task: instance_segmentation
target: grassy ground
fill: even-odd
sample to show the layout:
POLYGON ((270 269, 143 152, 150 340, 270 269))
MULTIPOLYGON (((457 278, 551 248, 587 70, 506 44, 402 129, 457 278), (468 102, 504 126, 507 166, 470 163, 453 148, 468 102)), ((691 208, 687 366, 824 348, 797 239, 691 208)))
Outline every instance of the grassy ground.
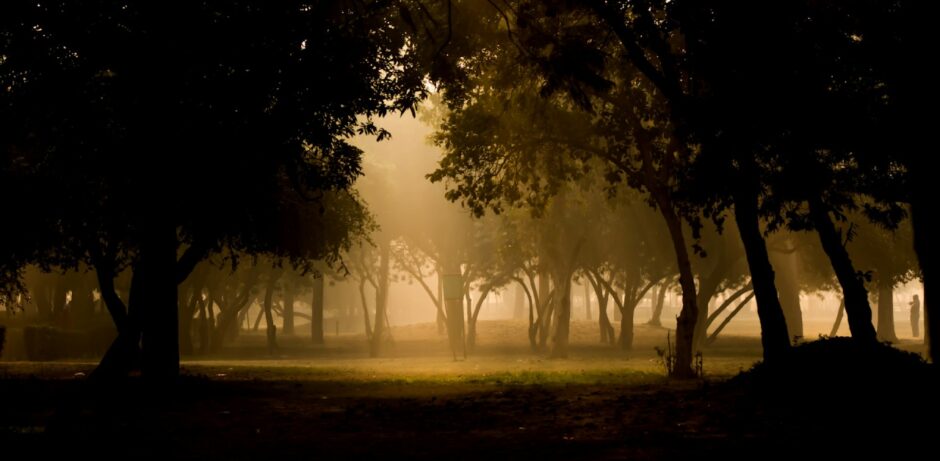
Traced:
POLYGON ((5 453, 25 452, 42 457, 57 455, 114 458, 334 459, 373 456, 420 459, 540 458, 553 459, 670 459, 689 456, 769 457, 859 454, 902 449, 937 429, 930 423, 911 423, 937 406, 910 404, 926 394, 921 386, 904 395, 905 381, 885 388, 885 394, 864 385, 865 377, 850 376, 854 389, 819 385, 821 380, 839 380, 826 374, 827 364, 789 373, 768 388, 766 378, 759 387, 744 379, 728 379, 759 359, 759 344, 754 337, 729 337, 705 352, 705 380, 678 382, 666 380, 653 345, 665 345, 665 330, 640 326, 634 351, 628 354, 597 344, 591 325, 575 324, 569 360, 550 360, 531 354, 512 321, 481 324, 480 346, 465 360, 454 361, 431 324, 397 328, 389 358, 366 359, 361 337, 329 336, 327 346, 313 348, 302 338, 282 338, 280 354, 268 357, 261 335, 244 335, 236 346, 215 357, 183 361, 184 377, 176 386, 152 389, 136 378, 109 388, 87 382, 93 362, 1 362, 0 372, 0 445, 5 453))

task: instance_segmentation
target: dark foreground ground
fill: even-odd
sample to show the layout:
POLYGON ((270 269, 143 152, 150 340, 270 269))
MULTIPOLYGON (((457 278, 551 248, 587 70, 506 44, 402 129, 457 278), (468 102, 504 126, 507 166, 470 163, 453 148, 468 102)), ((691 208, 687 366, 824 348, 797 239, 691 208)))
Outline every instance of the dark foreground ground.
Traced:
POLYGON ((934 459, 932 447, 938 434, 935 378, 930 368, 899 352, 880 354, 875 360, 860 356, 843 341, 809 347, 795 366, 770 371, 765 367, 734 378, 722 376, 683 382, 668 381, 643 359, 606 365, 587 356, 581 369, 577 357, 561 365, 536 363, 508 371, 466 373, 460 370, 500 369, 505 362, 470 361, 437 373, 421 373, 407 367, 406 361, 380 363, 373 367, 305 367, 302 361, 207 362, 186 364, 184 378, 174 387, 151 389, 136 378, 109 388, 85 380, 91 364, 67 363, 40 365, 10 362, 0 365, 0 459, 47 459, 54 456, 81 459, 360 459, 664 459, 729 457, 754 459, 813 458, 886 455, 891 459, 934 459), (403 372, 392 372, 399 363, 403 372))

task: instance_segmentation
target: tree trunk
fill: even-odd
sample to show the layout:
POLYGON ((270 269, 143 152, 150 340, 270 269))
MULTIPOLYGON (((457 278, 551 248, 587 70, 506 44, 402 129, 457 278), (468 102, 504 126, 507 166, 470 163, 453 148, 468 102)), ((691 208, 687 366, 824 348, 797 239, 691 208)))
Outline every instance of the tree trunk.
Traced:
POLYGON ((380 268, 378 276, 378 284, 376 292, 375 313, 375 319, 373 332, 370 344, 370 357, 378 357, 381 355, 383 342, 385 341, 386 331, 386 316, 389 281, 389 242, 386 241, 381 243, 380 256, 380 268))
POLYGON ((818 199, 810 200, 810 214, 824 251, 828 257, 843 291, 843 297, 845 301, 849 327, 852 337, 863 343, 872 344, 876 342, 876 333, 871 321, 872 312, 868 299, 868 293, 862 280, 855 269, 848 253, 843 245, 841 232, 836 229, 827 211, 818 199))
POLYGON ((550 276, 548 271, 542 270, 538 276, 538 289, 541 305, 538 330, 539 336, 538 347, 541 352, 545 350, 551 326, 554 303, 552 301, 552 292, 550 284, 550 276))
POLYGON ((282 326, 283 334, 290 335, 294 335, 294 318, 295 288, 294 279, 292 276, 289 280, 285 280, 283 299, 282 326))
MULTIPOLYGON (((319 274, 314 277, 313 284, 311 306, 311 336, 313 344, 318 345, 324 344, 324 325, 323 321, 324 305, 324 274, 319 274)), ((380 318, 377 314, 376 319, 380 318)))
POLYGON ((448 337, 454 360, 458 360, 458 354, 467 357, 463 308, 463 294, 459 287, 463 285, 460 264, 454 261, 442 262, 442 274, 447 280, 447 286, 442 287, 443 300, 448 326, 448 337))
POLYGON ((797 255, 794 251, 794 253, 779 255, 773 260, 778 272, 777 283, 780 303, 783 311, 788 330, 789 339, 794 340, 803 337, 803 324, 798 275, 799 271, 797 255))
POLYGON ((517 286, 514 290, 514 299, 513 320, 520 320, 524 319, 525 315, 525 293, 521 287, 517 286))
POLYGON ((841 301, 838 310, 836 318, 830 332, 829 336, 832 337, 836 336, 841 325, 842 320, 844 315, 845 305, 844 301, 841 301))
POLYGON ((589 284, 583 283, 584 301, 586 320, 591 321, 592 319, 590 291, 589 284))
POLYGON ((599 333, 601 343, 613 345, 616 337, 613 327, 608 316, 607 309, 611 293, 607 290, 606 285, 599 280, 600 274, 595 271, 589 271, 587 278, 594 290, 598 303, 599 333))
POLYGON ((940 362, 940 333, 940 314, 931 315, 929 300, 932 299, 931 293, 931 272, 928 237, 935 231, 933 220, 935 215, 928 208, 934 206, 934 201, 929 200, 926 190, 925 178, 918 175, 926 175, 930 168, 926 168, 915 174, 915 190, 911 205, 911 214, 915 251, 917 255, 922 277, 924 291, 921 305, 924 317, 924 342, 927 347, 928 357, 935 363, 940 362))
POLYGON ((209 348, 209 333, 210 329, 208 313, 212 309, 211 304, 212 303, 211 296, 208 296, 207 299, 200 303, 199 308, 198 336, 199 342, 199 353, 204 354, 208 352, 209 348))
POLYGON ((694 277, 680 218, 674 211, 671 200, 662 192, 654 194, 659 210, 665 221, 671 238, 679 272, 679 281, 682 293, 682 308, 677 320, 676 341, 676 358, 672 376, 679 378, 691 378, 696 375, 692 367, 693 356, 694 334, 698 313, 698 308, 696 304, 696 290, 694 277))
POLYGON ((371 341, 372 335, 373 335, 369 312, 367 298, 365 292, 366 279, 359 280, 358 288, 363 313, 364 327, 364 331, 368 342, 371 341))
POLYGON ((491 290, 491 286, 485 286, 482 291, 480 297, 477 301, 474 308, 473 313, 468 323, 467 347, 472 351, 475 347, 476 337, 476 330, 477 320, 483 303, 491 290))
POLYGON ((621 328, 619 341, 620 349, 624 351, 632 350, 634 338, 634 320, 637 303, 632 300, 626 300, 623 306, 623 311, 621 315, 620 324, 621 328))
POLYGON ((878 316, 877 337, 879 341, 893 343, 897 343, 898 341, 895 330, 893 295, 893 285, 891 280, 881 281, 878 285, 878 316))
POLYGON ((135 280, 139 283, 136 271, 132 276, 130 295, 127 306, 115 292, 113 267, 110 263, 96 262, 95 267, 102 297, 118 332, 117 336, 91 375, 92 379, 109 380, 119 379, 127 376, 136 365, 140 352, 140 338, 139 313, 135 304, 130 303, 131 299, 136 300, 135 280))
POLYGON ((188 301, 184 298, 180 300, 179 321, 180 351, 182 355, 189 355, 193 354, 194 350, 192 339, 192 320, 201 300, 201 295, 202 289, 201 284, 193 283, 191 289, 190 297, 188 301))
POLYGON ((755 295, 752 291, 745 299, 741 301, 735 309, 726 317, 723 320, 714 331, 707 339, 706 344, 712 344, 716 340, 718 336, 721 332, 730 322, 743 308, 755 295))
POLYGON ((271 356, 276 353, 278 348, 276 340, 276 326, 273 319, 272 310, 273 296, 278 276, 272 273, 268 282, 265 293, 263 304, 263 313, 266 324, 266 335, 268 352, 271 356))
POLYGON ((753 286, 750 283, 739 289, 733 293, 722 302, 715 311, 710 314, 706 322, 706 329, 711 326, 721 313, 725 310, 737 299, 741 296, 753 290, 753 286))
MULTIPOLYGON (((723 281, 727 272, 723 262, 719 260, 713 270, 704 278, 700 277, 698 291, 696 301, 699 311, 695 329, 694 342, 695 348, 699 350, 707 336, 706 328, 709 311, 708 306, 711 300, 716 294, 721 282, 723 281)), ((717 256, 722 260, 723 256, 717 256)))
POLYGON ((555 330, 552 345, 552 350, 550 356, 553 358, 567 358, 568 351, 570 323, 571 273, 562 276, 555 280, 556 284, 555 292, 558 296, 555 318, 555 330))
POLYGON ((648 325, 659 327, 662 327, 661 318, 664 306, 665 296, 671 281, 667 280, 661 283, 657 294, 655 306, 654 306, 650 320, 648 321, 648 325))
POLYGON ((177 302, 178 281, 177 276, 177 240, 175 227, 156 223, 150 227, 141 240, 137 263, 133 266, 135 270, 141 272, 140 277, 141 288, 138 296, 130 303, 139 302, 141 315, 141 367, 142 375, 149 380, 161 382, 175 380, 179 374, 179 329, 177 302))
POLYGON ((437 330, 439 336, 446 334, 447 330, 447 318, 444 312, 443 303, 443 278, 439 269, 438 271, 437 298, 435 301, 437 330))
POLYGON ((757 195, 748 191, 739 191, 734 198, 735 219, 745 251, 757 306, 757 311, 761 327, 761 340, 763 348, 763 357, 766 362, 773 362, 788 354, 790 343, 786 321, 776 288, 774 271, 760 227, 757 205, 757 195))

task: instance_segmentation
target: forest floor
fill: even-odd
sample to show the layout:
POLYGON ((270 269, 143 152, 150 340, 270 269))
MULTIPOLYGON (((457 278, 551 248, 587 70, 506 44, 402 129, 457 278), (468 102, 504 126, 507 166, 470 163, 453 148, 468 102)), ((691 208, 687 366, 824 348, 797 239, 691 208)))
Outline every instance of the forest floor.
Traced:
POLYGON ((466 359, 455 361, 431 324, 395 328, 395 343, 386 358, 365 359, 361 335, 328 336, 326 346, 312 347, 304 337, 282 337, 280 354, 267 356, 261 335, 243 335, 237 345, 215 356, 183 362, 183 377, 176 386, 152 389, 135 377, 109 388, 86 380, 94 362, 0 362, 0 454, 107 458, 238 459, 326 459, 371 457, 425 459, 621 459, 672 459, 691 455, 769 458, 891 454, 893 458, 920 452, 937 432, 936 378, 909 361, 895 368, 844 359, 839 353, 812 352, 813 361, 774 375, 760 370, 739 375, 761 357, 758 338, 729 336, 705 351, 704 380, 668 381, 653 346, 665 344, 665 330, 640 325, 633 352, 628 354, 597 343, 590 325, 575 324, 568 360, 548 360, 530 352, 511 321, 482 324, 478 347, 466 359))

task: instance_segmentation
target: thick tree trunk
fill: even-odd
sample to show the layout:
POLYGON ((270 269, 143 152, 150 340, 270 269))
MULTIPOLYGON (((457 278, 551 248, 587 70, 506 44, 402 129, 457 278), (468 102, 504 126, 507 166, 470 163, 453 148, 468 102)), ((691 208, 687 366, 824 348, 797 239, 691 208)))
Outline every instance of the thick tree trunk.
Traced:
POLYGON ((164 381, 175 380, 179 374, 179 329, 177 302, 178 279, 177 274, 177 240, 175 227, 157 223, 151 226, 142 238, 137 262, 134 266, 135 272, 141 272, 140 277, 141 288, 138 296, 130 303, 139 302, 142 321, 141 326, 141 369, 143 377, 153 381, 164 381))
POLYGON ((843 297, 845 301, 849 327, 852 337, 863 343, 876 343, 876 333, 871 321, 872 313, 868 298, 868 293, 861 278, 857 273, 847 251, 843 245, 841 232, 836 229, 829 215, 828 211, 818 199, 810 200, 810 214, 824 251, 828 257, 843 291, 843 297))
POLYGON ((571 273, 563 275, 555 280, 555 291, 558 296, 557 305, 555 315, 555 329, 552 344, 552 350, 550 356, 553 358, 567 358, 568 354, 571 306, 571 273))
POLYGON ((386 316, 389 282, 389 261, 390 243, 386 241, 381 243, 380 254, 380 268, 378 276, 378 284, 376 292, 375 313, 375 319, 373 332, 370 344, 370 357, 378 357, 382 354, 383 344, 386 339, 386 316))
POLYGON ((283 334, 290 335, 294 335, 294 314, 295 292, 295 287, 293 281, 293 277, 289 280, 285 281, 283 300, 282 325, 283 334))
POLYGON ((324 326, 323 322, 324 302, 324 276, 321 274, 314 277, 313 284, 311 306, 312 310, 311 315, 311 336, 313 344, 320 345, 324 344, 324 326))
POLYGON ((698 308, 696 302, 696 290, 694 276, 682 227, 682 223, 672 206, 671 200, 662 193, 654 194, 659 210, 665 221, 672 241, 679 272, 679 281, 682 293, 682 308, 677 320, 675 366, 672 372, 672 377, 683 378, 691 378, 696 375, 692 367, 693 356, 694 334, 698 313, 698 308))
POLYGON ((135 308, 131 309, 131 299, 136 300, 137 296, 134 289, 137 273, 132 274, 130 297, 126 306, 115 291, 113 267, 109 264, 96 262, 96 272, 102 297, 118 332, 118 336, 113 342, 91 375, 92 379, 105 380, 119 379, 127 376, 137 364, 140 352, 140 338, 139 313, 135 308))
POLYGON ((634 338, 634 320, 637 303, 627 299, 623 306, 623 311, 621 315, 620 325, 621 327, 619 341, 620 349, 626 351, 632 350, 634 338))
POLYGON ((776 288, 774 272, 760 227, 757 205, 757 196, 746 191, 741 191, 734 196, 735 219, 745 251, 757 306, 757 310, 761 328, 761 340, 763 348, 763 357, 766 362, 773 362, 786 355, 790 349, 790 344, 786 322, 776 288))
POLYGON ((893 343, 897 343, 898 341, 895 330, 893 295, 893 284, 890 280, 879 282, 878 289, 878 314, 877 337, 879 341, 893 343))
POLYGON ((463 294, 459 288, 463 283, 460 264, 455 261, 447 261, 442 264, 442 273, 447 285, 442 288, 442 296, 448 324, 448 338, 454 360, 458 360, 458 355, 467 356, 463 307, 463 294))

